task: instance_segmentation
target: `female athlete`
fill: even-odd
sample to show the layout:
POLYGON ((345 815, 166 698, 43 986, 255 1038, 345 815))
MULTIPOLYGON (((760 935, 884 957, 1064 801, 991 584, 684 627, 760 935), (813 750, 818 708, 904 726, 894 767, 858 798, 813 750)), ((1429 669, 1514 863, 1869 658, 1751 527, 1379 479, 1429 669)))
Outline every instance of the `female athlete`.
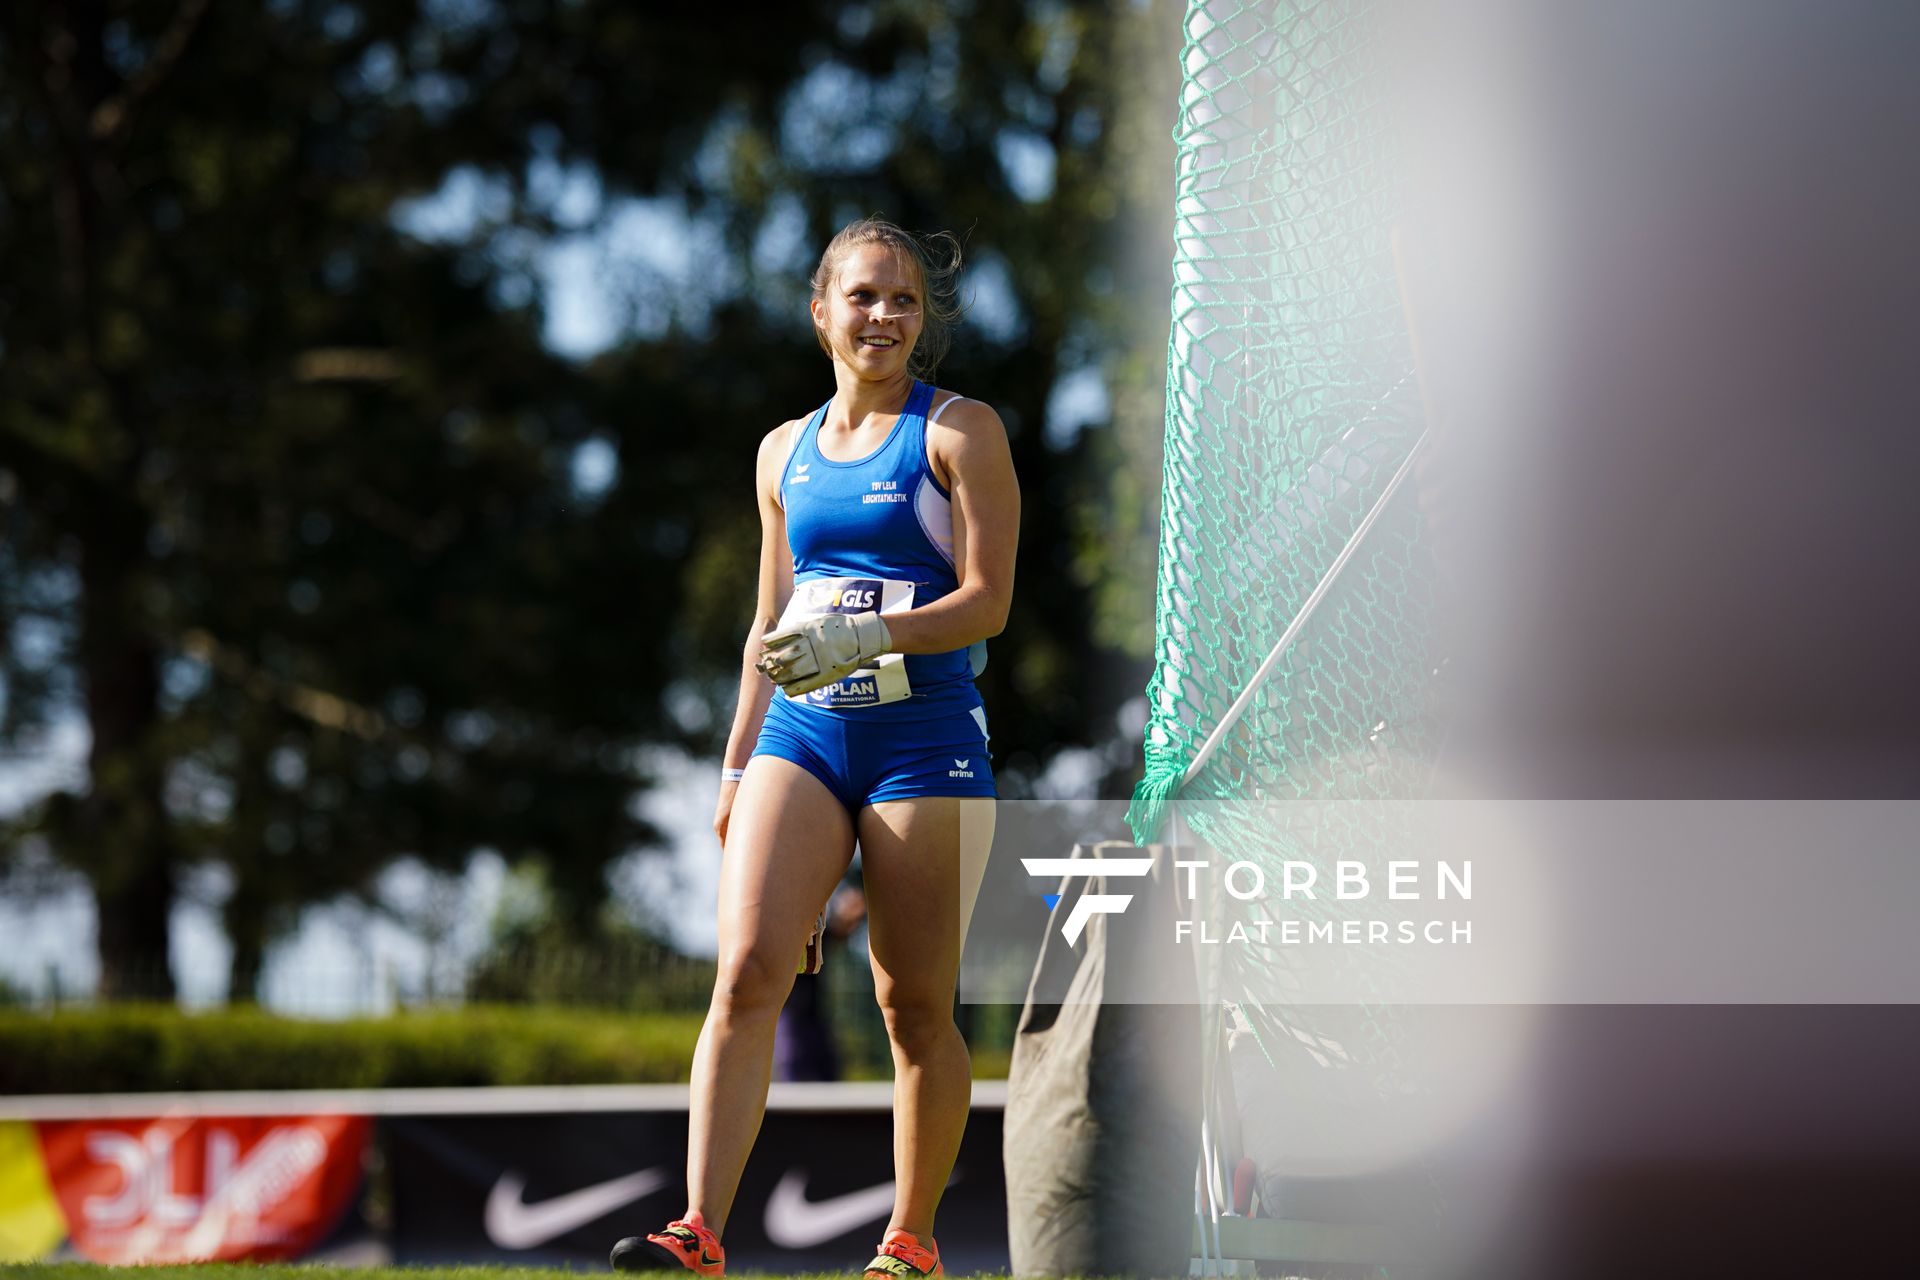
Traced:
POLYGON ((835 395, 823 408, 773 429, 760 445, 755 484, 762 525, 757 617, 744 649, 741 688, 714 825, 724 847, 719 894, 719 975, 693 1062, 687 1212, 659 1232, 616 1244, 611 1261, 618 1270, 680 1269, 720 1276, 727 1216, 766 1105, 776 1021, 817 916, 860 845, 872 970, 894 1058, 896 1204, 867 1277, 890 1280, 942 1274, 932 1231, 936 1207, 956 1159, 971 1100, 970 1059, 952 1016, 961 946, 992 838, 994 791, 974 658, 1005 625, 1012 589, 1020 500, 1004 427, 993 409, 929 383, 949 340, 958 246, 937 266, 926 244, 882 219, 849 224, 830 242, 812 279, 812 324, 834 367, 835 395))

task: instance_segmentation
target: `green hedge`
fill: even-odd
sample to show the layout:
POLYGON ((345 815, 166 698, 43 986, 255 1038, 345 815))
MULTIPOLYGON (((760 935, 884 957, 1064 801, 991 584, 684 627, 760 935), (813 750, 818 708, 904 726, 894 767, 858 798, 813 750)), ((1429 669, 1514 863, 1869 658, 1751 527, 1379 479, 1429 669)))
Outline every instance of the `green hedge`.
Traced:
MULTIPOLYGON (((686 1082, 703 1013, 660 1012, 625 1014, 539 1006, 473 1006, 340 1021, 310 1021, 239 1007, 190 1014, 166 1005, 119 1004, 42 1013, 0 1006, 0 1095, 11 1094, 686 1082)), ((971 1052, 974 1079, 1005 1079, 1009 1067, 1008 1028, 996 1024, 979 1027, 971 1052)), ((843 1051, 850 1079, 890 1079, 891 1068, 882 1041, 865 1054, 843 1051)), ((1008 1022, 1017 1010, 993 1010, 1008 1022)))
POLYGON ((614 1014, 562 1009, 492 1006, 404 1013, 389 1017, 325 1022, 286 1018, 247 1008, 188 1013, 163 1005, 119 1005, 44 1013, 0 1008, 0 1094, 685 1082, 703 1015, 695 1013, 614 1014))

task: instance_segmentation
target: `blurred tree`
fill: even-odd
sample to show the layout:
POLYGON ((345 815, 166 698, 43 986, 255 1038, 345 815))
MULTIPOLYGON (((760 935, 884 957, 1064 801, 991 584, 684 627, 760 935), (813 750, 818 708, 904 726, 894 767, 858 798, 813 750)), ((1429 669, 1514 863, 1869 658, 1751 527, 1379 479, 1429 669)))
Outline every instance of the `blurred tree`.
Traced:
POLYGON ((268 947, 307 903, 374 891, 378 872, 402 855, 456 869, 482 846, 543 866, 560 918, 590 929, 606 893, 605 864, 650 838, 634 811, 640 742, 709 747, 723 731, 750 603, 753 444, 767 428, 824 400, 832 384, 804 320, 805 273, 834 226, 863 211, 971 233, 982 314, 943 378, 1002 410, 1027 494, 1019 606, 986 677, 998 746, 1015 793, 1061 746, 1109 737, 1112 706, 1141 684, 1157 464, 1157 377, 1165 331, 1163 235, 1177 12, 1170 4, 792 5, 756 12, 753 40, 719 40, 706 14, 601 1, 211 4, 205 0, 78 0, 8 8, 0 21, 0 431, 1 740, 29 748, 74 707, 91 729, 86 781, 22 818, 7 847, 38 839, 93 884, 105 992, 168 993, 168 911, 187 869, 223 868, 236 998, 250 996, 268 947), (584 365, 551 350, 540 282, 542 247, 606 227, 639 200, 678 219, 676 270, 630 270, 628 338, 584 365), (426 195, 446 225, 428 234, 403 214, 426 195), (1088 471, 1153 465, 1107 491, 1088 471), (1092 388, 1072 420, 1061 388, 1092 388))
POLYGON ((465 975, 464 998, 486 1004, 512 1003, 565 1004, 637 1010, 704 1011, 712 988, 714 963, 680 956, 652 921, 633 918, 610 905, 590 933, 574 931, 555 910, 542 868, 530 867, 512 875, 502 894, 484 946, 465 975))

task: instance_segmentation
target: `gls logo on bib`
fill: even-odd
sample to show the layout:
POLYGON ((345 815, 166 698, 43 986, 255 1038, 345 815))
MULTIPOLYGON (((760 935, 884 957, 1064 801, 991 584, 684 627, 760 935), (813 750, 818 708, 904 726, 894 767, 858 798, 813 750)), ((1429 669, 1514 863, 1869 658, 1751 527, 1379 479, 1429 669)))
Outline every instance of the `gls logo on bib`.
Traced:
POLYGON ((854 614, 875 610, 880 599, 883 583, 877 579, 841 578, 837 579, 818 579, 800 584, 797 590, 807 592, 805 606, 812 616, 830 613, 854 614))

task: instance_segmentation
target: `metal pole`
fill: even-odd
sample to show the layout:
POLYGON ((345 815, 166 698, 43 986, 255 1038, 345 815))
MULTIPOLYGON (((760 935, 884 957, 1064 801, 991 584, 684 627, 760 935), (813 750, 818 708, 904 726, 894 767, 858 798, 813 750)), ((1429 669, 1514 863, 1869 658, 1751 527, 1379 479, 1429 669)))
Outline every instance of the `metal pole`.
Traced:
POLYGON ((1429 432, 1424 429, 1398 470, 1278 640, 1269 654, 1203 744, 1183 774, 1180 785, 1183 789, 1198 775, 1248 708, 1258 690, 1310 620, 1338 577, 1406 479, 1429 440, 1429 432))

